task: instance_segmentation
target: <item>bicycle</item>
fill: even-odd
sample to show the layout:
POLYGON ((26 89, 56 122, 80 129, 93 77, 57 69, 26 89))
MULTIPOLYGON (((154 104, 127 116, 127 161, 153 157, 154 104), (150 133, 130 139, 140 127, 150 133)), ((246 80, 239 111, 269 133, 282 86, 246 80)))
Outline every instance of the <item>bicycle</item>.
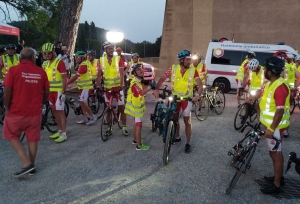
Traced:
MULTIPOLYGON (((110 99, 103 112, 102 117, 101 128, 100 132, 102 141, 105 142, 107 141, 109 136, 112 135, 112 126, 117 123, 120 130, 122 127, 120 123, 120 114, 119 110, 115 111, 116 108, 117 107, 112 105, 113 98, 116 98, 117 95, 119 95, 119 91, 102 91, 105 92, 109 92, 111 95, 110 99)), ((119 100, 121 100, 120 98, 119 96, 119 100)))
POLYGON ((296 172, 300 175, 300 158, 297 158, 297 156, 295 152, 290 152, 289 155, 289 159, 287 165, 287 167, 285 172, 286 174, 291 167, 291 164, 294 163, 295 163, 295 168, 296 172))
MULTIPOLYGON (((49 101, 47 101, 44 105, 43 103, 42 111, 42 115, 41 130, 44 130, 44 126, 50 133, 56 133, 58 131, 58 127, 56 122, 55 121, 55 115, 54 117, 51 107, 50 109, 49 101)), ((24 132, 20 139, 22 143, 25 137, 25 133, 24 132)))
POLYGON ((208 116, 209 115, 209 111, 215 111, 217 115, 221 115, 224 111, 225 107, 225 97, 224 93, 220 90, 219 91, 218 86, 214 87, 214 86, 207 85, 203 85, 204 91, 200 98, 198 102, 194 103, 195 105, 195 115, 197 119, 201 121, 205 120, 208 116), (208 92, 212 92, 212 94, 208 94, 208 92), (201 104, 201 109, 200 107, 201 104))
MULTIPOLYGON (((265 133, 263 130, 260 130, 260 122, 254 125, 253 125, 248 122, 245 125, 240 131, 242 134, 247 126, 253 129, 249 131, 245 134, 245 137, 241 140, 233 147, 233 152, 232 150, 228 151, 228 156, 233 156, 232 160, 231 161, 231 166, 235 167, 236 171, 233 177, 230 182, 228 187, 226 190, 226 194, 229 195, 231 191, 237 182, 243 172, 245 174, 247 169, 250 169, 251 165, 251 161, 256 150, 258 144, 265 133)), ((274 137, 272 138, 276 143, 274 146, 273 150, 277 150, 279 145, 281 141, 274 137)))
MULTIPOLYGON (((250 123, 254 122, 257 117, 257 113, 256 106, 258 105, 258 101, 256 99, 255 102, 252 104, 250 104, 246 102, 241 105, 238 109, 235 115, 234 122, 234 126, 235 130, 239 130, 243 127, 249 117, 249 119, 250 123)), ((256 93, 256 91, 252 91, 251 90, 250 95, 255 95, 256 93)), ((244 91, 244 90, 242 91, 248 93, 248 91, 244 91)))
POLYGON ((290 113, 291 115, 294 111, 297 104, 298 106, 300 110, 299 99, 300 99, 297 88, 293 89, 291 87, 290 92, 290 113), (297 103, 296 102, 297 100, 297 103))

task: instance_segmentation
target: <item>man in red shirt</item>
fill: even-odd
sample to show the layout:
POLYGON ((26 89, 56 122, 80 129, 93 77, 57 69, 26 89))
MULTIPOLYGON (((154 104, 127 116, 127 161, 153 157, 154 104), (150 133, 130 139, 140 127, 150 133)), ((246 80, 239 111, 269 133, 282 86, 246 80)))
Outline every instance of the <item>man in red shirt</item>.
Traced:
MULTIPOLYGON (((190 143, 192 127, 191 122, 191 114, 192 102, 186 99, 189 97, 193 97, 193 102, 194 101, 198 101, 199 97, 203 90, 203 85, 200 79, 198 72, 194 67, 190 67, 191 61, 191 53, 187 50, 182 50, 178 55, 179 64, 175 64, 171 66, 159 80, 156 86, 154 94, 157 99, 159 95, 159 89, 164 81, 172 75, 172 94, 183 98, 177 102, 176 106, 178 113, 182 110, 183 119, 185 124, 185 128, 186 138, 187 139, 185 147, 185 153, 191 153, 191 148, 190 143), (193 85, 195 82, 198 86, 198 93, 195 94, 194 98, 193 95, 193 85)), ((180 142, 181 138, 179 135, 179 122, 178 124, 176 134, 176 138, 175 142, 180 142)))
POLYGON ((24 48, 21 52, 21 63, 18 65, 10 68, 7 73, 4 84, 4 100, 5 116, 3 130, 3 138, 8 140, 22 161, 23 167, 20 171, 14 174, 15 178, 28 173, 34 173, 35 169, 34 164, 38 146, 37 143, 40 139, 40 128, 42 120, 42 104, 47 101, 49 93, 49 83, 45 72, 34 64, 36 51, 31 48, 24 48), (22 132, 25 132, 29 150, 29 156, 27 156, 25 149, 20 140, 20 136, 22 132))

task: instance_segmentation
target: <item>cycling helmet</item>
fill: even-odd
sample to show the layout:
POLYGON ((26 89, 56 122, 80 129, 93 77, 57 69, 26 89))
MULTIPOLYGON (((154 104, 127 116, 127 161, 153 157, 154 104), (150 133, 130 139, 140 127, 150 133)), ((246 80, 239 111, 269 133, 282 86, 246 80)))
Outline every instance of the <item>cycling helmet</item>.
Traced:
POLYGON ((54 51, 55 47, 54 44, 50 43, 45 43, 42 47, 42 52, 50 52, 54 51))
POLYGON ((300 55, 297 55, 295 58, 295 62, 300 61, 300 55))
POLYGON ((275 74, 280 74, 284 69, 285 64, 284 60, 281 59, 277 57, 272 56, 274 57, 267 58, 265 62, 265 68, 269 70, 275 74))
POLYGON ((138 53, 134 53, 133 52, 132 57, 136 57, 135 56, 139 58, 139 54, 138 53))
POLYGON ((134 63, 134 64, 130 66, 129 72, 132 74, 133 74, 133 72, 137 69, 141 67, 141 64, 139 63, 134 63))
POLYGON ((103 43, 103 45, 104 49, 108 47, 113 46, 114 48, 115 44, 114 43, 106 41, 106 42, 103 43))
POLYGON ((87 55, 90 55, 95 56, 96 55, 95 51, 91 50, 89 50, 88 52, 87 50, 87 55))
POLYGON ((83 51, 77 51, 75 54, 75 56, 86 57, 86 53, 83 51))
POLYGON ((277 51, 276 54, 275 52, 273 56, 281 59, 284 60, 287 58, 286 52, 282 51, 277 51))
POLYGON ((118 48, 116 48, 117 53, 118 52, 122 52, 122 50, 119 46, 118 48))
POLYGON ((249 50, 247 54, 247 58, 251 58, 256 57, 256 56, 255 52, 249 50))
POLYGON ((203 56, 198 53, 194 53, 193 57, 191 58, 196 59, 202 59, 203 56))
POLYGON ((8 44, 6 47, 7 50, 12 49, 16 50, 16 46, 13 44, 8 44))
POLYGON ((186 50, 182 50, 182 51, 178 53, 177 57, 179 61, 182 59, 187 58, 191 58, 191 54, 190 51, 186 50))
POLYGON ((254 71, 259 65, 259 61, 256 59, 251 59, 248 63, 247 65, 249 70, 252 71, 254 71))

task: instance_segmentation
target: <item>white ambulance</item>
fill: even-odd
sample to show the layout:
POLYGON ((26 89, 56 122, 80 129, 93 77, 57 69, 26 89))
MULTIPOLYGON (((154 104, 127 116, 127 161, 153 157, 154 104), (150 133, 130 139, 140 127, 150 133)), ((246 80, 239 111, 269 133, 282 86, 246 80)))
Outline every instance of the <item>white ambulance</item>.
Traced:
POLYGON ((269 57, 273 56, 274 52, 281 51, 294 54, 298 54, 292 47, 288 46, 283 43, 278 43, 278 45, 272 44, 260 44, 238 43, 234 43, 231 41, 224 41, 222 42, 210 42, 207 51, 205 61, 206 66, 208 70, 209 78, 209 84, 218 84, 219 88, 226 92, 230 91, 230 89, 237 89, 237 84, 235 78, 238 70, 243 61, 244 61, 249 50, 254 51, 256 55, 256 59, 263 65, 265 60, 269 57))

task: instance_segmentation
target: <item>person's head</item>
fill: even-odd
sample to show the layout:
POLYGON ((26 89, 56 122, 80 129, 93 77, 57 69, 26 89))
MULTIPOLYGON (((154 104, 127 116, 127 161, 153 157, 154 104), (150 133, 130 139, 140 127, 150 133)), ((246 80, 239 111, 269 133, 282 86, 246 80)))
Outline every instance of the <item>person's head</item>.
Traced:
POLYGON ((43 59, 45 60, 49 60, 51 61, 55 59, 56 57, 55 52, 55 48, 54 44, 50 43, 45 43, 42 47, 43 59))
POLYGON ((192 61, 194 66, 197 66, 201 61, 202 57, 203 56, 198 53, 194 53, 194 55, 192 57, 192 61))
POLYGON ((276 51, 278 52, 274 53, 273 57, 276 57, 284 61, 287 59, 287 55, 286 52, 282 51, 276 51))
POLYGON ((248 60, 254 59, 256 56, 255 52, 251 51, 248 51, 247 56, 246 56, 248 60))
POLYGON ((284 60, 281 59, 277 57, 272 56, 274 57, 267 58, 265 62, 265 70, 264 74, 266 79, 270 80, 274 79, 278 79, 279 78, 281 73, 284 69, 285 64, 284 60))
POLYGON ((138 78, 141 79, 143 79, 144 75, 144 73, 142 67, 140 63, 133 63, 135 64, 131 65, 130 70, 131 74, 132 74, 138 78))
POLYGON ((77 51, 75 54, 76 65, 77 64, 79 64, 86 60, 86 53, 83 51, 77 51))
POLYGON ((25 41, 23 40, 19 40, 19 44, 23 46, 25 45, 25 41))
POLYGON ((137 53, 133 53, 132 56, 132 60, 134 63, 138 63, 139 58, 139 54, 137 53))
POLYGON ((259 61, 256 59, 251 59, 248 63, 247 65, 249 70, 254 72, 258 72, 260 70, 259 61))
POLYGON ((62 42, 58 41, 56 45, 57 48, 61 48, 62 46, 62 42))
POLYGON ((112 57, 113 57, 113 55, 115 44, 111 42, 106 41, 106 42, 103 43, 104 52, 105 51, 107 56, 112 57))
POLYGON ((87 53, 87 57, 89 61, 93 61, 95 57, 95 51, 91 50, 90 49, 87 53))
POLYGON ((120 56, 121 56, 122 51, 123 52, 121 48, 119 46, 117 49, 116 47, 116 51, 119 57, 120 56))
POLYGON ((15 54, 16 50, 16 46, 13 44, 8 44, 6 47, 7 53, 9 56, 13 56, 15 54))
POLYGON ((62 46, 61 49, 63 54, 66 54, 68 49, 67 46, 62 46))
POLYGON ((34 63, 36 62, 36 54, 37 54, 35 50, 32 48, 25 48, 21 50, 20 55, 20 60, 22 61, 26 61, 24 60, 30 61, 34 63))
POLYGON ((178 53, 177 57, 179 62, 180 62, 180 65, 184 67, 186 69, 188 69, 190 67, 191 59, 191 55, 190 51, 186 50, 182 50, 182 51, 178 53))

